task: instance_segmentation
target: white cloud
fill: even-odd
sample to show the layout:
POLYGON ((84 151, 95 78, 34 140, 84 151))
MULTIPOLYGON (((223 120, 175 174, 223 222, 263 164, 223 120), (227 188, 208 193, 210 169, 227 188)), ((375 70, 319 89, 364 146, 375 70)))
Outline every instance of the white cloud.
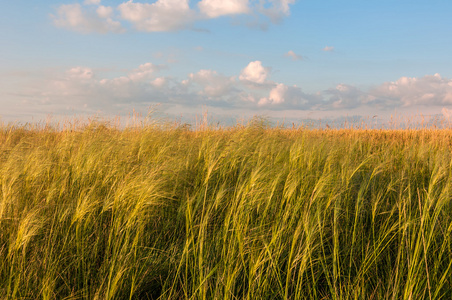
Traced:
POLYGON ((273 3, 276 3, 275 6, 276 7, 283 13, 287 15, 291 12, 290 11, 289 4, 294 4, 295 2, 295 0, 274 0, 273 3))
POLYGON ((339 109, 351 108, 362 105, 368 103, 368 95, 357 88, 353 86, 345 84, 338 84, 335 88, 331 88, 326 90, 322 92, 322 95, 326 101, 325 104, 333 109, 339 109))
POLYGON ((322 49, 322 50, 326 52, 333 52, 335 48, 332 46, 327 46, 322 49))
POLYGON ((114 32, 118 33, 124 31, 120 22, 113 20, 107 13, 109 12, 110 8, 103 6, 99 7, 97 13, 91 10, 82 9, 81 4, 70 4, 66 5, 62 5, 58 7, 56 16, 52 16, 55 26, 72 30, 84 33, 96 32, 101 33, 114 32))
POLYGON ((291 50, 289 51, 285 54, 285 56, 290 58, 295 61, 299 60, 303 60, 303 56, 295 53, 295 52, 291 50))
POLYGON ((107 19, 112 17, 113 13, 113 8, 111 7, 104 6, 100 5, 96 10, 97 15, 101 18, 107 19))
POLYGON ((452 80, 446 78, 442 78, 439 73, 434 75, 428 75, 420 78, 400 77, 397 81, 384 83, 371 91, 372 96, 391 105, 397 105, 402 104, 403 106, 424 105, 452 105, 452 80))
POLYGON ((159 77, 150 82, 152 83, 151 84, 155 87, 160 88, 166 85, 167 81, 166 78, 162 77, 159 77))
POLYGON ((273 23, 277 23, 280 22, 283 17, 286 17, 290 15, 290 5, 295 3, 295 0, 269 0, 265 1, 261 0, 263 1, 259 1, 259 9, 258 9, 261 13, 269 18, 273 23))
POLYGON ((201 70, 198 72, 189 74, 189 81, 193 82, 201 86, 202 90, 200 93, 207 96, 212 98, 215 97, 221 98, 223 96, 227 96, 231 93, 233 84, 235 81, 234 77, 229 77, 219 74, 215 71, 211 70, 201 70))
POLYGON ((67 76, 68 74, 69 78, 88 79, 92 79, 94 76, 93 70, 91 68, 83 67, 82 67, 78 66, 80 67, 76 67, 69 69, 67 72, 67 76))
POLYGON ((452 80, 440 76, 439 73, 418 78, 414 77, 402 77, 395 81, 390 82, 386 82, 367 91, 363 91, 353 86, 345 84, 340 84, 333 88, 320 92, 323 99, 321 107, 324 109, 351 109, 365 106, 372 107, 376 109, 386 109, 416 107, 422 106, 427 107, 439 107, 452 105, 452 80))
POLYGON ((214 18, 226 15, 242 14, 246 14, 250 12, 249 5, 249 0, 203 0, 198 2, 198 6, 201 12, 202 13, 210 18, 214 18))
POLYGON ((85 5, 99 5, 101 1, 102 0, 86 0, 82 3, 85 5))
POLYGON ((201 70, 188 74, 187 78, 176 78, 160 76, 159 71, 167 67, 148 62, 114 77, 86 66, 76 66, 58 74, 54 74, 51 78, 41 79, 44 84, 36 85, 31 88, 24 87, 20 90, 28 95, 22 97, 27 99, 29 107, 48 105, 61 105, 81 107, 86 104, 86 113, 91 109, 97 109, 115 113, 119 111, 118 105, 129 107, 154 103, 164 103, 168 105, 176 105, 194 108, 200 105, 205 105, 258 112, 267 110, 272 112, 288 110, 293 111, 304 111, 308 110, 333 113, 366 110, 373 114, 378 114, 375 112, 396 108, 404 108, 413 111, 413 108, 434 108, 448 119, 452 118, 452 80, 442 77, 438 74, 419 77, 403 77, 391 82, 386 82, 367 90, 362 90, 355 86, 342 83, 328 89, 314 93, 306 93, 299 87, 270 81, 270 67, 264 67, 262 61, 252 61, 243 70, 238 69, 232 75, 225 75, 213 70, 201 70))
POLYGON ((288 90, 288 87, 281 83, 271 90, 269 96, 269 100, 273 103, 277 104, 285 102, 284 101, 285 94, 288 90))
POLYGON ((267 78, 270 71, 270 69, 262 66, 262 62, 260 61, 253 61, 248 64, 242 71, 239 77, 240 80, 254 83, 261 84, 265 83, 267 78))
POLYGON ((160 32, 192 29, 197 21, 221 17, 247 14, 248 22, 244 23, 250 25, 257 22, 259 28, 267 28, 268 19, 275 24, 290 14, 290 6, 296 0, 261 0, 257 1, 243 0, 203 0, 197 1, 197 5, 190 9, 189 0, 155 0, 151 3, 145 2, 124 1, 115 7, 103 6, 100 0, 85 0, 82 5, 78 3, 60 5, 52 16, 55 26, 84 33, 97 32, 101 33, 112 32, 120 33, 126 31, 122 23, 129 22, 135 30, 149 32, 160 32), (262 22, 261 17, 267 17, 266 21, 262 22))
POLYGON ((154 97, 163 100, 160 90, 164 87, 166 80, 164 77, 156 78, 154 74, 161 68, 151 63, 145 63, 124 75, 112 78, 98 78, 102 76, 90 68, 78 66, 67 70, 64 75, 59 74, 55 74, 54 78, 49 80, 42 87, 41 93, 34 97, 45 99, 48 104, 59 106, 63 104, 68 107, 75 107, 80 108, 81 105, 86 105, 88 111, 91 109, 100 109, 107 112, 114 112, 115 106, 126 104, 131 106, 131 108, 141 103, 148 101, 154 97))
POLYGON ((317 94, 307 94, 302 91, 302 89, 296 86, 288 86, 282 83, 276 83, 270 91, 267 97, 263 97, 259 99, 258 105, 276 110, 282 110, 286 109, 295 110, 302 110, 313 109, 318 110, 323 109, 322 104, 326 101, 321 95, 317 94))
POLYGON ((270 92, 269 96, 267 97, 261 98, 258 104, 260 105, 275 104, 280 104, 284 102, 285 100, 284 98, 287 91, 288 91, 288 87, 281 83, 276 85, 270 92))
POLYGON ((150 32, 169 31, 181 30, 191 26, 192 23, 195 19, 195 12, 189 8, 188 0, 159 0, 153 3, 135 3, 131 0, 118 5, 118 11, 120 12, 122 19, 126 20, 132 23, 137 30, 150 32))
POLYGON ((140 81, 145 79, 149 79, 149 77, 153 75, 153 73, 160 69, 160 67, 155 65, 151 63, 146 63, 141 65, 136 69, 129 73, 128 78, 133 81, 140 81))

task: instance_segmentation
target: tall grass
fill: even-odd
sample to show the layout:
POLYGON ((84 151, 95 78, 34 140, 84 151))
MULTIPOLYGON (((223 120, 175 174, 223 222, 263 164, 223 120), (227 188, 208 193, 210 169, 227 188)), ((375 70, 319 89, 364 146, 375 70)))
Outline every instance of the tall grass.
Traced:
POLYGON ((184 127, 167 127, 148 125, 118 129, 114 126, 94 122, 84 127, 59 129, 28 126, 3 126, 0 131, 0 298, 7 299, 452 299, 452 129, 393 130, 338 129, 332 130, 270 128, 257 119, 247 125, 218 129, 205 127, 192 131, 184 127))

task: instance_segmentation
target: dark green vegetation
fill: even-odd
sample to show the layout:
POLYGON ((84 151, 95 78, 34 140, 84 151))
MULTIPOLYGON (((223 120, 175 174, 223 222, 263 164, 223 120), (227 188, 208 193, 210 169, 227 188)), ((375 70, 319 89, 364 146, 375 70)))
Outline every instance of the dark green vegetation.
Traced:
POLYGON ((190 131, 182 127, 164 129, 154 126, 118 130, 105 125, 93 124, 76 131, 3 126, 0 131, 0 299, 331 299, 452 299, 452 130, 337 130, 269 129, 257 121, 248 126, 190 131))

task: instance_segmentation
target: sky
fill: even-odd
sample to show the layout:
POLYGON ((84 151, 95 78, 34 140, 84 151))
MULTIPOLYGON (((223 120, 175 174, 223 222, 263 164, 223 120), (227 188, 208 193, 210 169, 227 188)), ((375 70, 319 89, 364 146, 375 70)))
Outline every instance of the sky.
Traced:
POLYGON ((452 115, 452 0, 381 0, 377 1, 347 0, 132 0, 97 0, 35 1, 3 1, 0 16, 0 122, 36 122, 51 117, 96 116, 106 117, 127 116, 135 111, 144 114, 153 109, 171 118, 184 118, 189 120, 206 112, 219 120, 241 119, 259 115, 279 120, 292 121, 310 119, 338 120, 349 117, 376 118, 387 119, 394 115, 439 115, 449 119, 452 115))

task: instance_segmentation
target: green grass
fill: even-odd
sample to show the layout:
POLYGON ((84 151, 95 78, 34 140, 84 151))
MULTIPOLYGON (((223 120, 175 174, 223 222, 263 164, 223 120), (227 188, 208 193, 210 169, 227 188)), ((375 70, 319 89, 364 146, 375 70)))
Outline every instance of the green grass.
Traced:
POLYGON ((120 130, 107 124, 92 123, 84 127, 60 129, 40 126, 2 126, 0 133, 0 299, 452 299, 452 129, 388 130, 343 129, 333 130, 267 128, 265 123, 256 119, 248 125, 216 129, 205 127, 195 131, 182 127, 144 125, 120 130))

